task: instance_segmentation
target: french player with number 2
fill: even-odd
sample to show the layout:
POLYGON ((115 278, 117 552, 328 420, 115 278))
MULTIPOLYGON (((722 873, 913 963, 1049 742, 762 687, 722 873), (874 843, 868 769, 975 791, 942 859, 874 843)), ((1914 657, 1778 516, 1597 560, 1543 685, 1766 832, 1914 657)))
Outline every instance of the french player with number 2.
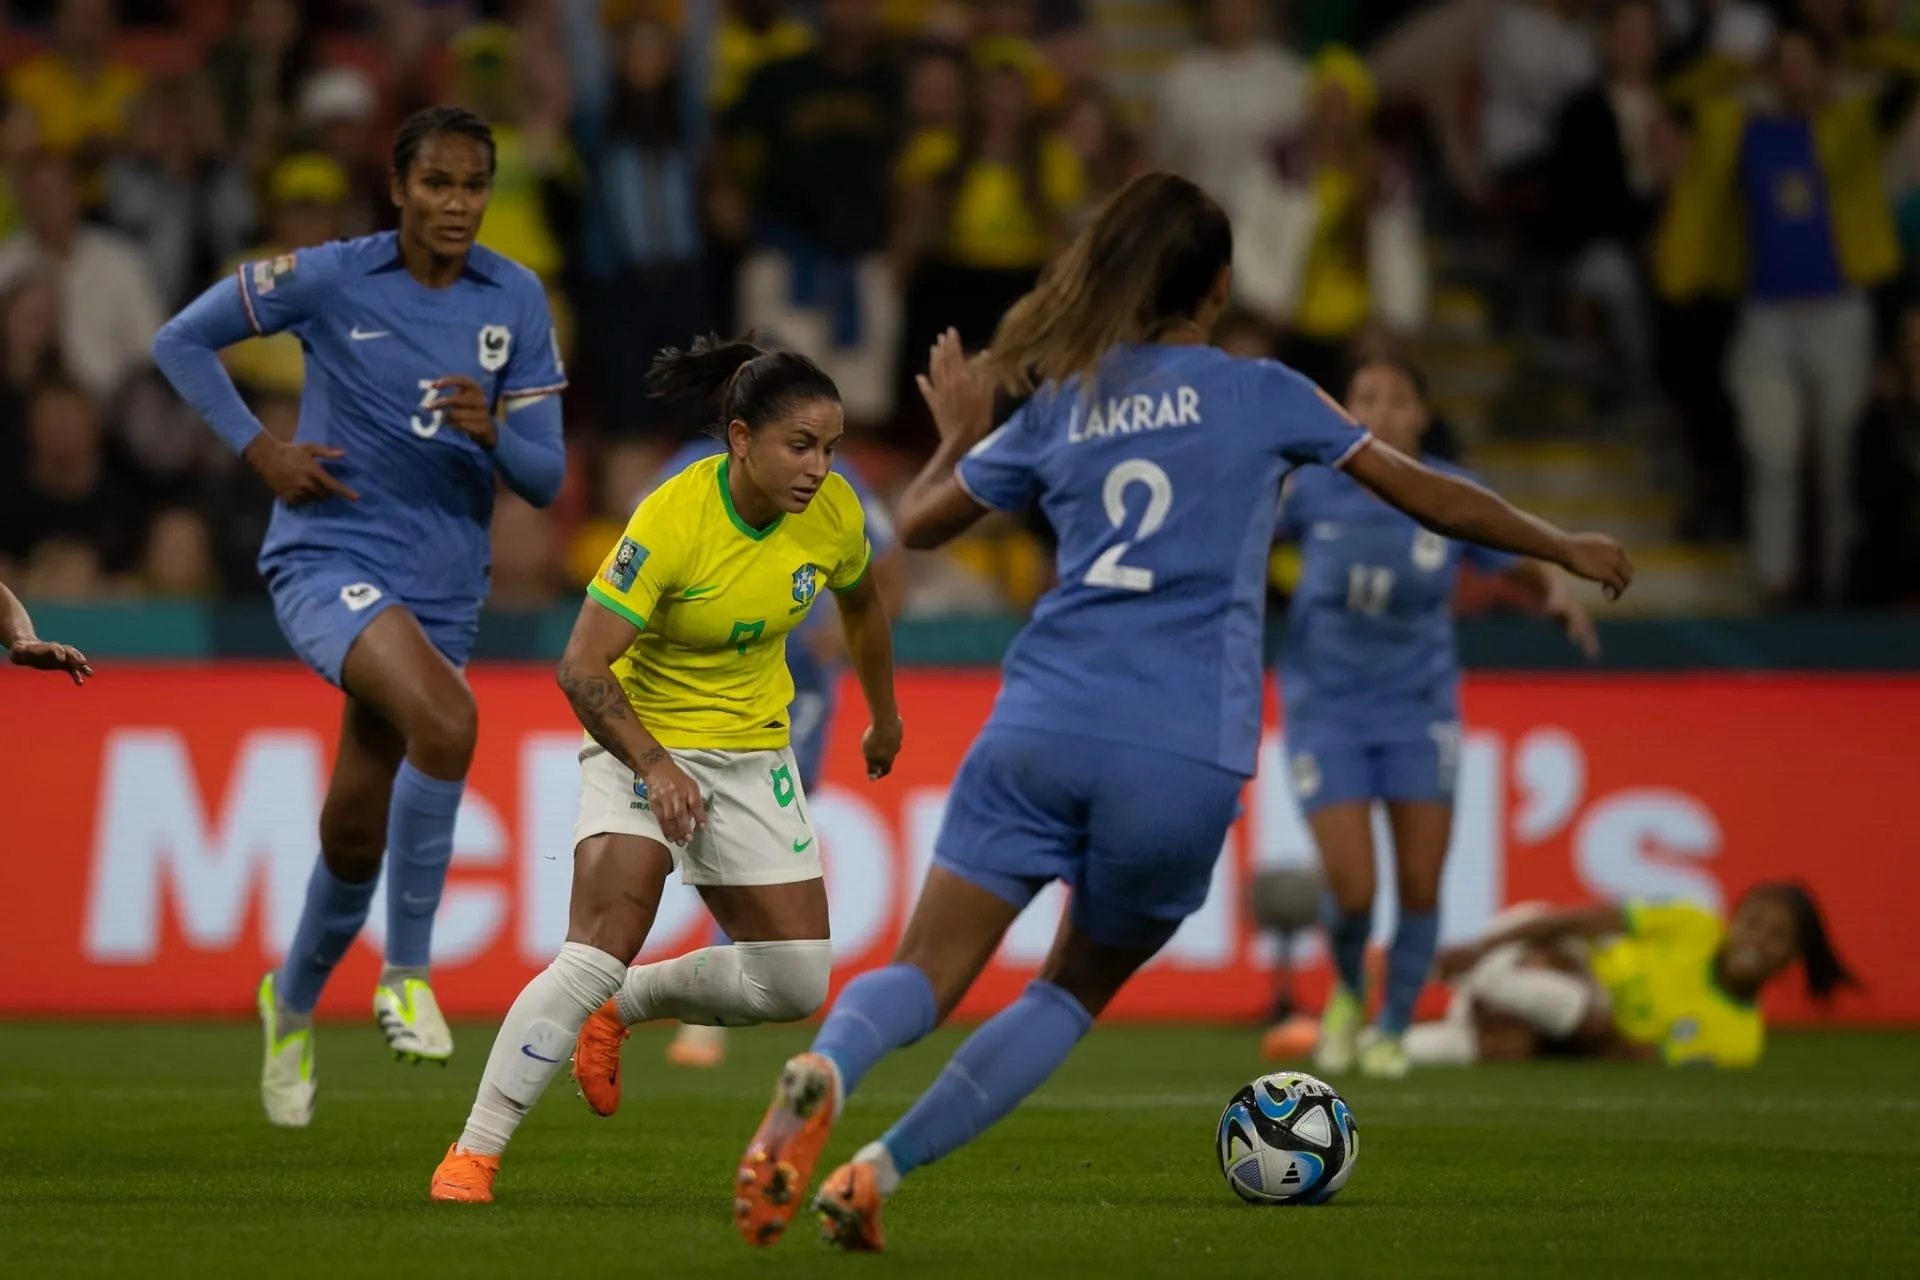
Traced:
POLYGON ((892 963, 848 983, 807 1051, 787 1062, 733 1184, 736 1226, 752 1244, 770 1244, 787 1226, 846 1097, 882 1056, 925 1035, 952 1011, 1032 897, 1056 878, 1071 885, 1068 913, 1040 976, 1016 1002, 979 1027, 902 1120, 826 1177, 814 1202, 825 1238, 849 1250, 881 1249, 881 1205, 910 1174, 979 1136, 1049 1077, 1134 972, 1152 958, 1203 900, 1261 739, 1264 573, 1283 475, 1297 467, 1335 467, 1435 530, 1559 563, 1617 593, 1631 581, 1631 562, 1611 538, 1568 535, 1462 479, 1433 470, 1370 435, 1296 372, 1271 361, 1236 360, 1206 343, 1231 294, 1232 231, 1220 207, 1186 179, 1148 173, 1117 192, 1000 326, 983 366, 1005 390, 1040 389, 1003 427, 990 435, 993 387, 968 367, 954 332, 940 339, 922 386, 940 432, 939 450, 902 496, 896 527, 904 546, 930 549, 958 535, 987 513, 1039 504, 1058 535, 1057 580, 1007 654, 998 701, 955 777, 922 892, 892 963))
MULTIPOLYGON (((1507 579, 1540 613, 1559 621, 1588 656, 1598 653, 1592 620, 1545 563, 1443 536, 1386 503, 1349 474, 1313 468, 1290 477, 1281 504, 1276 535, 1300 542, 1303 563, 1278 672, 1286 745, 1294 793, 1312 832, 1329 883, 1325 922, 1338 980, 1324 1010, 1315 1063, 1322 1074, 1338 1076, 1356 1067, 1374 1077, 1399 1078, 1410 1068, 1403 1040, 1435 956, 1442 871, 1451 833, 1460 742, 1459 675, 1452 615, 1452 590, 1462 562, 1507 579), (1377 1023, 1365 1029, 1364 953, 1371 929, 1377 873, 1371 822, 1375 800, 1385 807, 1396 869, 1397 919, 1387 960, 1384 999, 1377 1023)), ((1346 408, 1376 439, 1417 458, 1430 416, 1421 379, 1411 366, 1379 359, 1359 366, 1348 384, 1346 408)), ((1432 470, 1464 475, 1436 460, 1432 470)))
POLYGON ((340 742, 319 824, 320 853, 284 967, 262 980, 257 997, 267 1042, 261 1096, 269 1121, 289 1127, 309 1124, 316 1098, 311 1016, 323 986, 367 920, 384 855, 387 860, 385 963, 373 995, 374 1014, 397 1058, 446 1062, 454 1046, 429 982, 432 925, 451 856, 454 824, 478 730, 475 703, 463 675, 488 587, 491 519, 497 480, 538 507, 557 496, 565 466, 559 395, 565 384, 543 288, 530 270, 474 244, 492 187, 496 151, 488 126, 466 110, 429 107, 406 120, 395 137, 389 187, 400 229, 247 264, 192 303, 156 337, 155 360, 180 394, 260 473, 277 498, 259 561, 282 629, 295 652, 346 695, 340 742), (287 331, 300 336, 307 360, 298 432, 290 443, 266 434, 222 368, 216 352, 249 337, 287 331))

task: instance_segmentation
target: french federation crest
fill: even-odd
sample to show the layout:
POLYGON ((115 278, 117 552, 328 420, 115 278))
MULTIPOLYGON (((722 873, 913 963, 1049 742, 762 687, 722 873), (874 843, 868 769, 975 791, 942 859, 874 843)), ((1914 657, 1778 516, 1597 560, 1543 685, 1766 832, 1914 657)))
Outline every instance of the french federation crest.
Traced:
POLYGON ((817 567, 810 562, 797 568, 792 577, 792 597, 800 606, 807 606, 817 594, 817 567))
POLYGON ((1445 565, 1448 547, 1446 538, 1422 527, 1416 531, 1411 550, 1413 564, 1422 571, 1431 572, 1437 571, 1445 565))
POLYGON ((488 372, 497 372, 505 366, 509 358, 511 335, 507 325, 485 325, 479 331, 479 362, 482 369, 488 372))

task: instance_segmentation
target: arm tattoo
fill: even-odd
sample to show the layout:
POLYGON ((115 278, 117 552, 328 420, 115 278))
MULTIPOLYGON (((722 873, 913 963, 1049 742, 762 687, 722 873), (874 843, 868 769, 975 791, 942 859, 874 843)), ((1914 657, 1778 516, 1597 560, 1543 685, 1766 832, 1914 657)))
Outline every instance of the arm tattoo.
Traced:
POLYGON ((634 718, 625 694, 609 674, 584 674, 563 663, 557 678, 579 721, 594 741, 629 767, 639 771, 635 761, 630 759, 613 726, 621 721, 630 721, 634 718))

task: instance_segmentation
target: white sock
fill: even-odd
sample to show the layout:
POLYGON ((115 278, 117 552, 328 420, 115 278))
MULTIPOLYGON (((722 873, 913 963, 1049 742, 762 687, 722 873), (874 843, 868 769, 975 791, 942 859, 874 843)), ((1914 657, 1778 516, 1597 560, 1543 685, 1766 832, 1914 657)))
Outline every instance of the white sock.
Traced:
POLYGON ((1591 1003, 1592 989, 1589 980, 1561 971, 1535 968, 1513 968, 1485 974, 1476 973, 1472 983, 1472 998, 1487 1008, 1513 1016, 1547 1037, 1562 1040, 1579 1027, 1591 1003))
POLYGON ((1470 1065, 1477 1061, 1477 1034, 1471 1021, 1446 1020, 1415 1024, 1403 1036, 1403 1046, 1414 1064, 1420 1066, 1449 1066, 1470 1065))
POLYGON ((476 1100, 458 1144, 461 1149, 483 1155, 498 1155, 553 1077, 569 1059, 576 1038, 587 1017, 615 992, 627 970, 625 963, 591 946, 568 942, 550 966, 525 987, 508 1011, 489 1056, 476 1100))
POLYGON ((666 1017, 694 1025, 738 1026, 795 1021, 808 1017, 824 1003, 831 970, 831 941, 822 939, 736 943, 723 947, 708 947, 671 960, 629 969, 614 999, 621 1020, 629 1025, 666 1017))
POLYGON ((855 1152, 852 1162, 869 1164, 874 1170, 877 1190, 883 1198, 890 1196, 900 1185, 902 1178, 888 1149, 880 1142, 874 1141, 855 1152))

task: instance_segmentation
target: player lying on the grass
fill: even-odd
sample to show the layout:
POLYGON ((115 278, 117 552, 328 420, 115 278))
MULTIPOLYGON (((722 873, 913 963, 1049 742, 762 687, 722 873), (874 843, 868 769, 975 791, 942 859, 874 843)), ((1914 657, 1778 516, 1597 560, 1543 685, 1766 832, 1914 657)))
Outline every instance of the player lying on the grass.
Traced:
POLYGON ((67 671, 76 685, 83 684, 93 671, 85 656, 73 646, 38 639, 30 614, 4 583, 0 583, 0 644, 12 664, 42 670, 67 671))
POLYGON ((319 822, 319 853, 284 964, 256 992, 265 1038, 261 1101, 272 1124, 306 1126, 316 1103, 311 1011, 364 924, 386 862, 386 959, 373 994, 373 1012, 396 1057, 445 1063, 454 1046, 429 982, 432 930, 452 854, 456 817, 477 738, 477 708, 463 674, 489 587, 492 505, 500 482, 537 507, 554 500, 566 469, 559 395, 565 384, 543 286, 530 270, 475 243, 492 191, 497 155, 489 126, 468 110, 439 106, 414 113, 395 134, 389 183, 399 230, 324 245, 249 264, 205 292, 159 332, 154 358, 176 390, 262 477, 277 498, 259 560, 282 632, 301 659, 345 693, 340 741, 319 822), (224 370, 217 352, 251 337, 285 331, 299 336, 307 359, 299 425, 293 442, 267 434, 224 370))
MULTIPOLYGON (((1310 468, 1291 478, 1282 499, 1276 534, 1299 543, 1303 566, 1277 671, 1291 783, 1328 879, 1325 926, 1338 980, 1324 1010, 1315 1064, 1324 1074, 1339 1075, 1357 1066, 1366 1075, 1398 1079, 1409 1069, 1402 1040, 1434 959, 1441 879, 1453 821, 1453 796, 1461 735, 1452 596, 1461 563, 1504 577, 1536 611, 1560 621, 1589 657, 1598 652, 1592 621, 1550 565, 1432 533, 1342 472, 1310 468), (1377 875, 1372 822, 1375 801, 1385 809, 1396 875, 1397 921, 1387 958, 1384 1001, 1376 1024, 1365 1028, 1364 953, 1372 928, 1377 875)), ((1418 371, 1394 360, 1363 362, 1348 382, 1345 407, 1377 438, 1416 458, 1431 420, 1418 371)), ((1443 462, 1422 460, 1439 472, 1467 474, 1443 462)))
MULTIPOLYGON (((814 608, 789 637, 784 656, 795 691, 787 709, 797 776, 804 793, 815 794, 837 702, 838 685, 848 656, 836 608, 814 608)), ((864 513, 872 557, 869 571, 890 617, 901 599, 900 567, 890 518, 848 456, 835 455, 834 472, 848 481, 864 513)), ((714 1067, 724 1062, 728 1034, 725 1027, 683 1023, 666 1050, 667 1061, 679 1066, 714 1067)), ((725 452, 727 446, 707 433, 687 442, 661 466, 654 488, 695 464, 725 452)), ((588 1075, 580 1080, 583 1095, 598 1114, 612 1115, 620 1103, 617 1072, 612 1077, 588 1075)), ((709 945, 724 946, 730 941, 717 923, 710 930, 709 945)))
POLYGON ((618 1044, 628 1024, 654 1019, 732 1026, 805 1019, 826 999, 832 949, 821 859, 791 745, 787 711, 794 695, 783 648, 825 588, 836 593, 846 643, 872 718, 862 742, 870 779, 887 774, 901 746, 888 621, 872 576, 863 512, 849 484, 829 469, 845 427, 834 383, 804 356, 704 340, 656 359, 648 383, 660 395, 696 397, 714 407, 727 452, 689 467, 642 501, 590 586, 559 668, 558 681, 586 731, 568 936, 556 960, 518 995, 499 1031, 465 1129, 432 1176, 433 1199, 486 1203, 506 1144, 592 1020, 613 1052, 575 1061, 581 1080, 618 1073, 618 1044), (667 876, 674 868, 693 886, 733 943, 630 969, 651 928, 667 876))
POLYGON ((892 964, 849 983, 807 1052, 788 1061, 734 1180, 735 1225, 752 1244, 768 1244, 785 1230, 846 1096, 882 1056, 923 1036, 952 1011, 1032 898, 1055 879, 1071 884, 1070 908, 1039 980, 965 1042, 936 1082, 897 1125, 826 1179, 815 1203, 827 1238, 853 1250, 881 1248, 880 1205, 906 1174, 970 1142, 1048 1078, 1135 971, 1201 906, 1261 739, 1261 645, 1266 563, 1282 476, 1298 465, 1334 466, 1441 531, 1560 563, 1618 593, 1632 580, 1631 562, 1611 538, 1567 535, 1473 484, 1433 471, 1373 438, 1299 374, 1274 362, 1236 360, 1206 343, 1231 294, 1232 233, 1225 213, 1192 182, 1150 173, 1116 194, 1001 323, 984 366, 1006 390, 1041 389, 990 436, 994 388, 968 371, 956 332, 941 338, 922 386, 941 436, 936 454, 905 492, 896 522, 905 546, 937 548, 995 509, 1018 510, 1037 500, 1058 536, 1058 580, 1007 653, 1001 693, 950 790, 930 872, 892 964))
POLYGON ((1713 913, 1689 903, 1632 903, 1561 909, 1532 904, 1512 908, 1478 941, 1442 951, 1436 973, 1453 991, 1446 1019, 1412 1027, 1405 1045, 1417 1063, 1440 1065, 1564 1056, 1600 1057, 1681 1065, 1748 1066, 1760 1059, 1765 1022, 1756 1002, 1763 989, 1798 961, 1811 994, 1823 1002, 1856 979, 1835 952, 1816 902, 1803 884, 1769 881, 1747 891, 1724 926, 1713 913))

